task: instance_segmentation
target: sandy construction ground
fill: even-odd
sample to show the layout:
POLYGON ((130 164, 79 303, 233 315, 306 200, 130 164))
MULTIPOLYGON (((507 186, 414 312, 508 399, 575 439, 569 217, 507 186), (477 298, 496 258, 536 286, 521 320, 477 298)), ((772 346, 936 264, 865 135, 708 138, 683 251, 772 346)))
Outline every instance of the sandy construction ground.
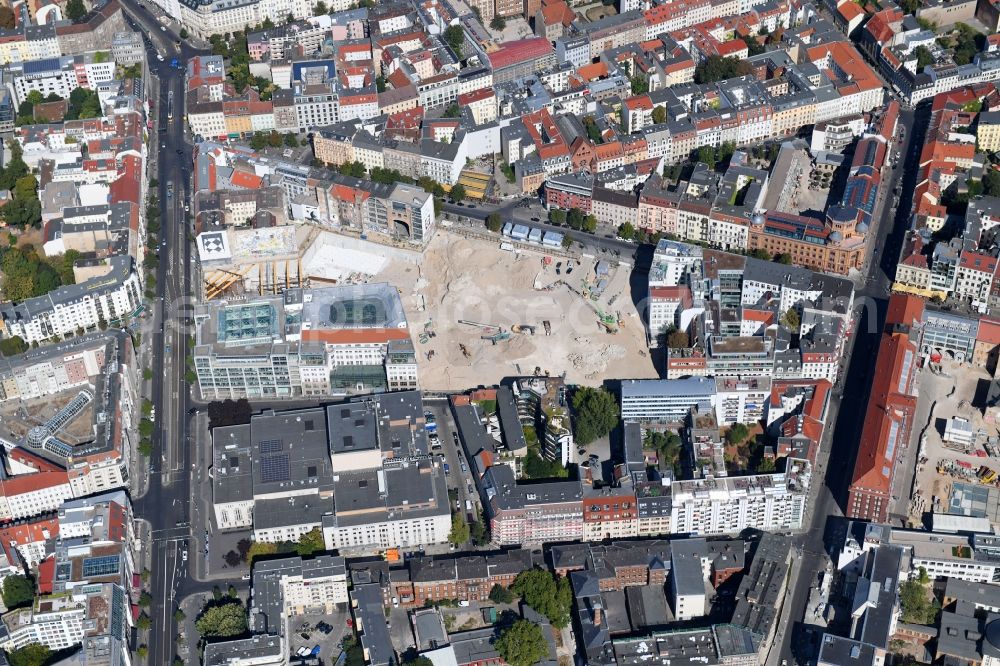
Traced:
POLYGON ((642 320, 629 294, 629 266, 611 267, 607 287, 596 301, 583 295, 598 282, 595 272, 596 259, 586 257, 575 263, 571 274, 566 274, 566 261, 562 259, 561 276, 556 274, 557 257, 545 266, 543 253, 502 251, 497 244, 466 238, 440 229, 429 246, 419 267, 393 263, 373 278, 390 282, 399 288, 418 355, 421 387, 430 390, 447 390, 494 384, 507 376, 543 373, 566 377, 567 382, 596 385, 606 378, 652 378, 657 376, 648 352, 642 320), (508 333, 515 324, 535 327, 534 335, 512 333, 510 338, 494 343, 481 337, 497 331, 462 323, 458 320, 488 324, 508 333), (619 318, 620 330, 612 335, 599 323, 595 308, 619 318), (542 321, 549 321, 551 334, 546 335, 542 321), (433 336, 420 336, 423 331, 433 332, 433 336))

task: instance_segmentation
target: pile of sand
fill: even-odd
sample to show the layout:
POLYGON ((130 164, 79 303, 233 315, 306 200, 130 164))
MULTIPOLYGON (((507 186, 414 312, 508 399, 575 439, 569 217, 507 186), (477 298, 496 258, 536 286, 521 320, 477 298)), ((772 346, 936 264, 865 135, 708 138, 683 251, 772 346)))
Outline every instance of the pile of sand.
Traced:
POLYGON ((611 362, 622 359, 626 356, 625 348, 617 344, 610 344, 602 345, 596 344, 588 338, 578 337, 573 340, 581 351, 568 354, 567 358, 574 370, 590 378, 606 372, 611 362))

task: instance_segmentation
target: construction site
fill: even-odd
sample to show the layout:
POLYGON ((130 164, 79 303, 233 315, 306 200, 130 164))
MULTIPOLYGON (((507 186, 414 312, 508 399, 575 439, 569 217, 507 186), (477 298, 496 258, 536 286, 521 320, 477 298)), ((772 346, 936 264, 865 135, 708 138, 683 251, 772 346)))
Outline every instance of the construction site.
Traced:
POLYGON ((410 327, 414 334, 422 389, 439 390, 493 384, 510 375, 542 375, 563 377, 570 383, 597 385, 612 371, 616 377, 653 378, 658 376, 647 350, 643 322, 628 290, 631 266, 589 256, 531 250, 439 230, 418 264, 388 262, 373 279, 390 282, 399 288, 410 327))

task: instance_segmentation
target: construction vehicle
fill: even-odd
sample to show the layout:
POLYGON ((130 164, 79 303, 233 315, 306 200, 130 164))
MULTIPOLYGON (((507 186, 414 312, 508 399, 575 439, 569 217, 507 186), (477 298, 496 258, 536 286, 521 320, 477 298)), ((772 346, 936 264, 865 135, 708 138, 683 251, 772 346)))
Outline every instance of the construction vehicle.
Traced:
POLYGON ((994 470, 986 466, 981 466, 977 472, 977 476, 982 483, 987 484, 991 483, 996 480, 997 474, 994 470))
POLYGON ((511 332, 519 334, 524 333, 534 335, 535 331, 535 327, 530 325, 524 324, 515 324, 511 326, 511 332))
POLYGON ((599 309, 594 308, 598 316, 599 322, 608 332, 613 334, 618 332, 618 318, 605 313, 599 309))
POLYGON ((503 331, 500 331, 496 333, 491 335, 484 335, 480 338, 484 340, 489 340, 492 344, 496 345, 498 342, 510 339, 512 333, 503 331))
POLYGON ((551 322, 548 320, 543 320, 542 324, 546 335, 551 335, 551 322))

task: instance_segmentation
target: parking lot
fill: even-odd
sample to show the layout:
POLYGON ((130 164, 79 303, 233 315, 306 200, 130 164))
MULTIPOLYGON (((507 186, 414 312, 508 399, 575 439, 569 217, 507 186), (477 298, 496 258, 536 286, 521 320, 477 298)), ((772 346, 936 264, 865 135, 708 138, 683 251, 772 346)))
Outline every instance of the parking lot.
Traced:
POLYGON ((343 638, 350 630, 347 623, 350 616, 346 606, 342 609, 338 609, 332 614, 306 614, 291 616, 288 620, 288 640, 291 655, 295 655, 300 648, 306 648, 312 650, 317 644, 320 648, 319 658, 326 664, 334 664, 341 651, 340 644, 343 638), (326 623, 323 631, 316 629, 326 623))

